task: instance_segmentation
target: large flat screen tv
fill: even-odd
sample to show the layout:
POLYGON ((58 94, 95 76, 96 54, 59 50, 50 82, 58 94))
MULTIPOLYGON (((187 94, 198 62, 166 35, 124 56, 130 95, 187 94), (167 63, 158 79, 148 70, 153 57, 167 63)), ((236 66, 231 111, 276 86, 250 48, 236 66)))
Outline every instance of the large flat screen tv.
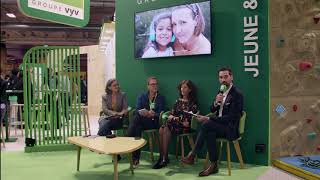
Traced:
POLYGON ((201 55, 206 54, 210 54, 212 53, 211 22, 211 5, 210 0, 198 3, 186 4, 141 12, 135 13, 135 58, 139 59, 144 58, 170 57, 175 56, 201 55))

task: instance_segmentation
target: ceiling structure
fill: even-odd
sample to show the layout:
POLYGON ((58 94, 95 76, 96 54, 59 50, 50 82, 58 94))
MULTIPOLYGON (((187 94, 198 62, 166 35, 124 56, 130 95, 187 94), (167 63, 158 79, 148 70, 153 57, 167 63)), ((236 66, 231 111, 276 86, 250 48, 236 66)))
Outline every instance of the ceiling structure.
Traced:
POLYGON ((17 4, 17 0, 1 0, 1 44, 5 44, 7 49, 8 59, 13 61, 14 59, 21 62, 23 55, 26 51, 28 49, 34 46, 43 45, 78 45, 76 46, 94 45, 98 44, 101 28, 103 23, 111 21, 113 18, 115 10, 115 0, 90 0, 90 20, 87 26, 80 28, 50 22, 29 17, 26 16, 20 12, 17 4), (8 17, 8 13, 14 14, 17 18, 12 18, 8 17))

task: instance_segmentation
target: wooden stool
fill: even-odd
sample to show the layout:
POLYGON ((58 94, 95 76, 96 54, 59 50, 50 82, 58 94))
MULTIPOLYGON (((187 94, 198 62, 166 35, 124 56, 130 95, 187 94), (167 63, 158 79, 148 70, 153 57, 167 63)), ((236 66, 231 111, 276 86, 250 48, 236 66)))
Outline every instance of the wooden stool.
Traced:
POLYGON ((91 135, 90 124, 88 112, 88 106, 84 105, 81 105, 81 113, 83 116, 83 120, 85 131, 85 135, 91 135))
POLYGON ((190 148, 191 150, 195 148, 195 143, 194 145, 193 137, 196 133, 196 131, 191 131, 193 132, 181 134, 177 136, 176 149, 176 158, 178 161, 178 153, 179 143, 180 141, 181 151, 181 159, 184 159, 185 155, 184 146, 184 137, 188 137, 187 138, 189 142, 190 148))
MULTIPOLYGON (((12 125, 15 126, 15 136, 17 136, 17 126, 19 125, 21 126, 21 130, 22 136, 24 135, 23 132, 23 128, 24 122, 23 124, 22 107, 25 105, 23 104, 19 104, 13 103, 11 104, 10 102, 10 109, 9 122, 8 120, 9 124, 8 126, 9 128, 11 124, 12 125), (18 112, 20 116, 20 123, 18 120, 18 112)), ((9 135, 10 133, 10 128, 9 129, 9 135)))
POLYGON ((148 138, 149 145, 150 155, 151 160, 154 161, 153 150, 153 141, 154 139, 159 148, 159 141, 156 135, 156 132, 158 132, 158 129, 150 129, 142 131, 147 134, 148 138))

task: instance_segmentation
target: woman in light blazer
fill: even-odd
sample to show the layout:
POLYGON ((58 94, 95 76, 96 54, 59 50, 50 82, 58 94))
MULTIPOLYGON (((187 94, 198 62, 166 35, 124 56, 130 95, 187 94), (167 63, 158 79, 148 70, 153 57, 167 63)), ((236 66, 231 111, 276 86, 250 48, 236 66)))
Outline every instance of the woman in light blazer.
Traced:
POLYGON ((117 129, 122 127, 123 123, 123 117, 127 115, 128 111, 127 110, 128 107, 126 98, 125 94, 120 91, 120 87, 118 81, 115 79, 111 79, 107 81, 105 92, 106 90, 106 94, 102 96, 102 114, 99 120, 99 128, 98 135, 101 136, 111 135, 112 134, 111 130, 117 129))

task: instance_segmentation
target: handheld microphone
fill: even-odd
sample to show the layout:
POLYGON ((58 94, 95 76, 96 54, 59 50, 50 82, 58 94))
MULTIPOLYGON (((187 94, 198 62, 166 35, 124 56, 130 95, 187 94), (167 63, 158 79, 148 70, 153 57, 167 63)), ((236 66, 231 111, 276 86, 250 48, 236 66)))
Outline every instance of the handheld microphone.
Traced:
POLYGON ((220 86, 220 88, 219 93, 223 93, 222 94, 226 92, 227 90, 227 86, 223 84, 220 86))
MULTIPOLYGON (((223 84, 220 86, 219 93, 220 94, 222 94, 226 92, 227 90, 227 86, 223 84)), ((219 105, 221 105, 222 102, 220 101, 216 103, 219 105)))

